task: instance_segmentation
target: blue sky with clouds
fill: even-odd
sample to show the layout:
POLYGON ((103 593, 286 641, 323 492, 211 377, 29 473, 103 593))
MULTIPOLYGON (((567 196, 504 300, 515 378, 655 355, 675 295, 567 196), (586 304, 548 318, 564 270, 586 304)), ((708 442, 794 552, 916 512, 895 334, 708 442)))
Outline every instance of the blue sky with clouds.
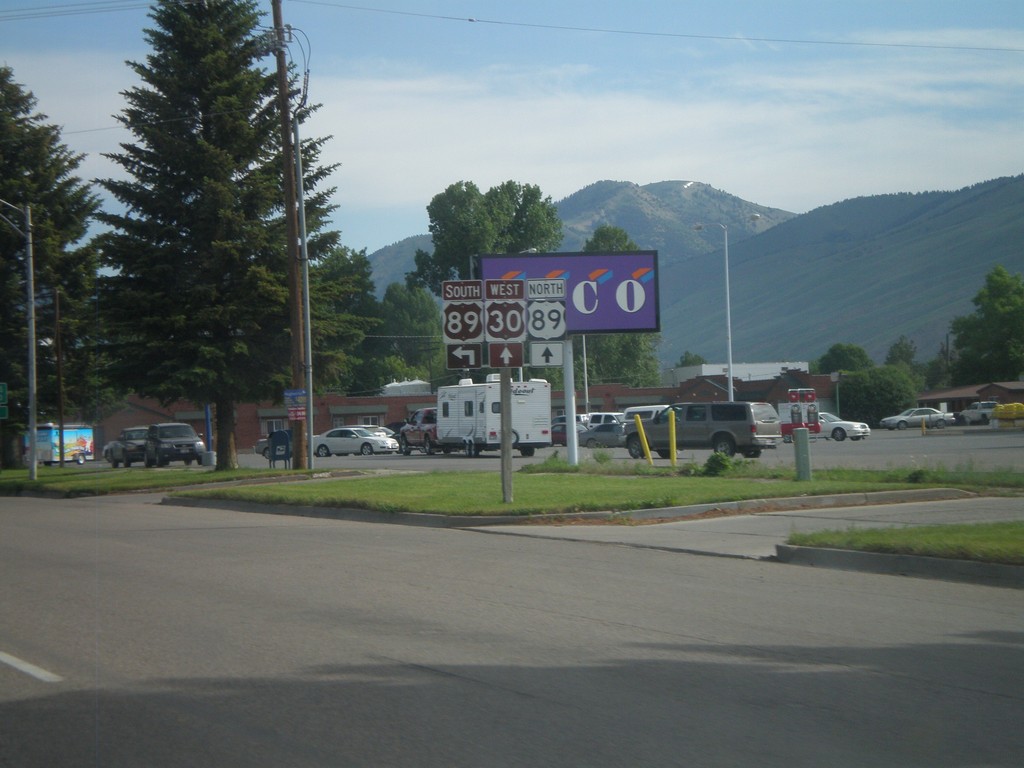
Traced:
MULTIPOLYGON (((305 135, 333 135, 324 159, 341 164, 335 176, 338 227, 346 245, 370 251, 427 230, 426 204, 456 180, 472 181, 484 189, 509 179, 538 185, 556 201, 593 182, 608 179, 646 183, 672 179, 701 181, 756 203, 799 212, 860 195, 955 188, 1024 171, 1024 6, 1020 0, 750 1, 637 0, 633 1, 523 0, 513 3, 484 0, 282 0, 283 20, 298 31, 290 54, 299 63, 308 54, 311 100, 324 106, 303 129, 305 135)), ((100 156, 128 138, 110 117, 123 107, 119 92, 134 84, 124 60, 144 60, 148 4, 139 0, 0 0, 0 59, 39 100, 38 109, 63 128, 70 149, 87 154, 84 178, 109 177, 115 169, 100 156)), ((270 25, 271 0, 257 0, 270 25)))

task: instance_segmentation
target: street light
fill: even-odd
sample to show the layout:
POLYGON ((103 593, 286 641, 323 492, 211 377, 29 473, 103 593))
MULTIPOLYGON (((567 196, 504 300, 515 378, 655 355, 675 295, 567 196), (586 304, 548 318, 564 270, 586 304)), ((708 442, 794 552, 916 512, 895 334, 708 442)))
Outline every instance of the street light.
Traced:
MULTIPOLYGON (((716 223, 723 230, 724 238, 724 269, 725 291, 726 327, 727 357, 727 383, 728 401, 733 403, 734 399, 733 370, 732 341, 730 295, 729 258, 728 231, 728 224, 716 223)), ((704 230, 704 225, 698 224, 694 226, 694 230, 699 231, 704 230)), ((753 214, 749 217, 752 221, 760 218, 760 214, 753 214)))
POLYGON ((0 213, 0 218, 26 239, 26 268, 28 359, 27 382, 29 405, 28 441, 29 445, 29 480, 37 480, 37 466, 36 383, 36 348, 34 268, 33 258, 33 231, 30 206, 26 205, 22 209, 0 198, 0 203, 15 211, 22 213, 24 217, 24 231, 20 228, 4 214, 0 213))

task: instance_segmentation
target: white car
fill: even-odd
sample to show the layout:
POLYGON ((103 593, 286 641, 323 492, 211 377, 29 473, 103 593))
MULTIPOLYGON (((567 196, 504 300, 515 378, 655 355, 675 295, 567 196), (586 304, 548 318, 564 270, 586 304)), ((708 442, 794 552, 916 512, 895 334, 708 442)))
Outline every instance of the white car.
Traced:
POLYGON ((353 454, 371 455, 377 453, 397 453, 399 448, 398 442, 393 438, 376 435, 361 427, 339 427, 328 431, 320 435, 315 435, 313 439, 315 455, 319 457, 353 454))
POLYGON ((908 408, 899 414, 881 419, 879 426, 891 430, 903 430, 909 427, 920 427, 923 423, 929 428, 944 428, 947 424, 952 425, 955 420, 954 414, 946 413, 930 407, 908 408))
POLYGON ((856 441, 870 436, 870 427, 865 423, 844 420, 830 413, 819 412, 820 434, 827 439, 842 441, 848 437, 852 440, 856 441))

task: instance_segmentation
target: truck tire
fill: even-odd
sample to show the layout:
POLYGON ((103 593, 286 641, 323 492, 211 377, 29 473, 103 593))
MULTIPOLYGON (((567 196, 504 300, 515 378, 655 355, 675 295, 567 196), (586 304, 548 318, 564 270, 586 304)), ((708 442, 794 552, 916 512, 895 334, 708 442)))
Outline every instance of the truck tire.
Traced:
POLYGON ((639 436, 634 433, 627 438, 626 448, 631 458, 638 459, 643 458, 644 454, 642 445, 639 436))
POLYGON ((399 449, 403 456, 407 456, 411 455, 411 447, 408 442, 404 434, 400 434, 399 439, 399 449))
POLYGON ((425 455, 434 455, 435 449, 432 441, 429 435, 424 435, 423 448, 425 455))
POLYGON ((716 434, 712 439, 711 447, 714 452, 730 457, 734 456, 736 452, 736 446, 733 437, 727 433, 716 434))

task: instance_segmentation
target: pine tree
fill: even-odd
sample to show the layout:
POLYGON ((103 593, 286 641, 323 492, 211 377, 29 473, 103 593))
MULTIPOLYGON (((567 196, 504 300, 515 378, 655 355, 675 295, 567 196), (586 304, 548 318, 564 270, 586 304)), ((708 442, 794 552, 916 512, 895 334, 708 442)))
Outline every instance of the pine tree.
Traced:
POLYGON ((65 386, 65 411, 69 419, 94 419, 97 415, 98 371, 100 367, 95 357, 95 252, 79 244, 99 203, 88 185, 74 175, 82 160, 62 143, 59 128, 46 123, 46 116, 36 112, 36 98, 16 82, 11 68, 0 66, 0 198, 8 204, 0 206, 7 222, 0 222, 0 381, 8 383, 8 419, 3 422, 2 466, 11 466, 18 454, 17 436, 28 424, 27 368, 28 364, 26 267, 24 206, 31 207, 36 314, 37 415, 40 421, 57 419, 57 393, 55 349, 55 296, 61 295, 61 341, 65 386))
MULTIPOLYGON (((144 63, 129 63, 143 84, 125 92, 127 107, 119 118, 135 138, 110 157, 128 176, 101 182, 125 210, 101 216, 112 229, 101 238, 104 262, 114 273, 103 284, 102 306, 110 328, 111 373, 124 388, 166 403, 179 399, 216 406, 218 469, 235 466, 234 403, 278 397, 291 382, 286 250, 282 189, 283 171, 274 75, 260 64, 257 5, 249 0, 187 3, 165 1, 150 12, 156 27, 145 32, 152 51, 144 63)), ((330 209, 327 191, 308 195, 306 204, 311 256, 336 244, 336 234, 315 235, 330 209)), ((331 170, 315 166, 323 140, 304 142, 305 184, 311 188, 331 170)))

